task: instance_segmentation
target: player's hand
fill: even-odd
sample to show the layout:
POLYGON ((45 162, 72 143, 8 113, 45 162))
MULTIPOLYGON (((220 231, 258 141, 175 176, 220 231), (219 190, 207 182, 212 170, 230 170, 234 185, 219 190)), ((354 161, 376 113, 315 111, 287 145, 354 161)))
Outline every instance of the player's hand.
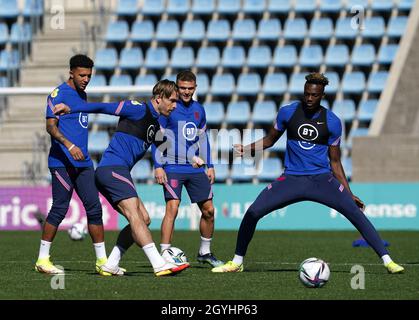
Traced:
POLYGON ((236 157, 242 157, 244 154, 244 148, 242 144, 234 144, 233 147, 233 156, 236 157))
POLYGON ((353 195, 352 197, 355 202, 357 205, 361 210, 362 211, 366 210, 365 209, 365 205, 357 196, 353 195))
POLYGON ((194 156, 192 159, 192 164, 193 168, 199 168, 206 164, 205 163, 203 159, 197 156, 194 156))
POLYGON ((59 103, 53 107, 53 111, 55 115, 62 115, 67 114, 71 112, 71 108, 65 104, 63 103, 59 103))
POLYGON ((215 182, 215 172, 214 168, 208 168, 207 175, 211 185, 212 184, 215 182))
POLYGON ((162 185, 166 183, 167 183, 167 176, 163 168, 156 168, 155 171, 155 179, 158 184, 162 185))
POLYGON ((79 147, 75 146, 73 147, 72 147, 70 151, 69 151, 74 160, 79 161, 85 160, 84 154, 83 153, 79 147))

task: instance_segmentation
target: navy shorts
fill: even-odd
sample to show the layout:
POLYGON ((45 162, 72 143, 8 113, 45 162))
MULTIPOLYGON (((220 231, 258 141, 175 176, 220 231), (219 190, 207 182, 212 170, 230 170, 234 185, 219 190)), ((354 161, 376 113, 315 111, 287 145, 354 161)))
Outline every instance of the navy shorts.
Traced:
POLYGON ((204 171, 199 173, 167 173, 167 177, 168 181, 164 186, 164 195, 166 201, 176 199, 181 201, 182 188, 184 184, 189 196, 192 203, 197 203, 208 200, 213 198, 212 186, 209 181, 208 177, 204 171))
POLYGON ((138 197, 138 195, 128 167, 116 166, 106 166, 102 167, 97 167, 95 174, 95 179, 96 185, 99 191, 108 201, 114 208, 119 201, 130 198, 138 197))

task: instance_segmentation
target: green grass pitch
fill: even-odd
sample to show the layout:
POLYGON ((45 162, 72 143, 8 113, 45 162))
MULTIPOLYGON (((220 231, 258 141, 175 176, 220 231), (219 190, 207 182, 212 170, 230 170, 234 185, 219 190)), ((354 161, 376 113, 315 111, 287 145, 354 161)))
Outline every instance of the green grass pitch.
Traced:
MULTIPOLYGON (((65 232, 59 232, 52 247, 52 262, 65 267, 64 289, 52 290, 51 285, 51 276, 34 272, 34 264, 38 253, 40 232, 6 232, 0 232, 1 256, 0 299, 87 299, 190 300, 194 299, 217 300, 277 300, 288 299, 297 300, 324 299, 355 300, 374 299, 419 299, 419 232, 380 232, 381 236, 391 244, 389 251, 395 261, 402 264, 406 270, 405 274, 391 275, 387 273, 380 260, 370 248, 353 248, 351 244, 359 236, 357 232, 257 231, 250 245, 245 262, 245 272, 234 274, 212 274, 209 266, 198 264, 195 259, 199 244, 199 231, 175 232, 173 245, 183 249, 191 262, 191 268, 175 276, 158 278, 154 276, 152 269, 142 251, 137 247, 133 246, 124 257, 121 265, 128 270, 128 275, 121 277, 102 277, 94 273, 94 251, 89 237, 79 242, 71 241, 65 232), (315 289, 306 288, 299 282, 297 270, 300 262, 309 257, 320 257, 328 262, 331 270, 330 280, 323 288, 315 289), (351 279, 357 275, 351 272, 352 265, 362 265, 365 271, 365 289, 351 289, 351 279)), ((214 253, 221 259, 230 260, 234 253, 237 231, 216 231, 212 247, 214 253)), ((106 246, 109 255, 117 235, 117 232, 106 232, 106 246)), ((160 233, 154 230, 153 237, 157 242, 160 233)))

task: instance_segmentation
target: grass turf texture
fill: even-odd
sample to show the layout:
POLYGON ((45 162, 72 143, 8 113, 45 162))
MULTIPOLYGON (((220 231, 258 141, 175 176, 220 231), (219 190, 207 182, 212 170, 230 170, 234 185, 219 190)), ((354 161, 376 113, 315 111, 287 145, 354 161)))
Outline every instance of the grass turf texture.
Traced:
MULTIPOLYGON (((38 253, 40 232, 8 232, 0 231, 1 255, 0 299, 154 299, 186 300, 193 299, 220 300, 227 299, 237 300, 258 299, 270 300, 291 299, 340 299, 419 299, 419 258, 418 254, 419 232, 380 232, 381 236, 392 244, 388 250, 395 261, 404 265, 406 272, 401 275, 389 275, 371 248, 353 248, 351 243, 360 236, 355 232, 327 232, 279 231, 257 231, 249 247, 245 263, 245 272, 234 274, 214 274, 210 272, 210 266, 197 263, 195 259, 199 245, 199 231, 176 232, 173 245, 184 250, 192 266, 177 276, 157 278, 153 275, 152 269, 142 250, 133 246, 123 258, 121 265, 129 270, 125 277, 102 277, 94 273, 94 252, 90 238, 80 241, 71 241, 66 232, 59 232, 52 246, 52 261, 66 269, 64 290, 51 290, 51 276, 34 272, 34 264, 38 253), (297 270, 300 262, 309 257, 320 257, 329 263, 331 274, 329 281, 323 288, 315 289, 306 288, 299 282, 297 270), (351 272, 352 265, 361 264, 365 270, 365 289, 352 290, 351 279, 356 275, 351 272)), ((219 259, 230 260, 234 253, 237 231, 217 231, 211 248, 219 259)), ((108 255, 116 240, 117 232, 106 232, 106 241, 108 255)), ((159 231, 153 231, 153 239, 159 239, 159 231)))

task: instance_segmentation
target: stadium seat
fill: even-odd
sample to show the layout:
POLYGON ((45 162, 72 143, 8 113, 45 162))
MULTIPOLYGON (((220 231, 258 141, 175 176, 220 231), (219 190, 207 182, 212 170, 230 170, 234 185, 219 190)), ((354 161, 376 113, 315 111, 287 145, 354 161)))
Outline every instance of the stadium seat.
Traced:
POLYGON ((264 181, 270 181, 274 180, 280 176, 281 176, 283 170, 282 165, 282 161, 278 158, 265 158, 267 159, 262 159, 259 163, 258 170, 258 174, 257 176, 259 180, 264 181))
POLYGON ((337 45, 331 45, 327 47, 325 58, 325 63, 327 66, 334 67, 340 67, 344 68, 345 66, 349 61, 349 51, 348 46, 347 46, 343 44, 339 44, 337 45))
POLYGON ((268 8, 268 12, 269 12, 272 14, 284 14, 288 15, 288 14, 291 10, 291 6, 290 2, 292 1, 276 0, 269 0, 268 8))
POLYGON ((204 107, 206 115, 207 124, 210 125, 219 125, 223 122, 224 118, 224 107, 222 103, 218 101, 214 102, 209 102, 204 104, 204 107))
POLYGON ((287 139, 287 135, 285 131, 280 138, 278 140, 271 148, 270 150, 276 152, 284 152, 286 151, 287 139))
POLYGON ((0 22, 0 46, 5 46, 9 39, 9 33, 8 28, 6 24, 7 23, 0 22))
POLYGON ((307 23, 305 19, 301 18, 295 18, 293 19, 287 19, 284 26, 284 36, 285 40, 304 40, 305 36, 307 32, 307 23))
POLYGON ((25 0, 24 6, 22 12, 23 17, 26 18, 26 21, 36 17, 41 18, 44 14, 44 0, 25 0))
POLYGON ((277 107, 274 101, 268 100, 270 101, 260 101, 255 103, 252 115, 252 121, 256 124, 272 124, 275 119, 277 115, 277 107))
POLYGON ((10 37, 9 39, 10 43, 15 44, 27 44, 31 42, 32 40, 32 28, 30 24, 28 23, 21 24, 19 23, 14 23, 11 28, 10 37))
POLYGON ((252 15, 256 14, 259 15, 263 15, 263 13, 266 7, 266 0, 244 0, 243 7, 243 12, 246 14, 252 15))
POLYGON ((217 148, 217 149, 223 153, 231 151, 234 144, 241 144, 242 142, 240 130, 236 129, 232 129, 228 130, 223 128, 219 130, 213 140, 214 144, 217 148))
POLYGON ((94 122, 103 127, 113 127, 117 125, 119 120, 119 117, 117 116, 106 114, 98 114, 94 122))
POLYGON ((289 91, 291 94, 298 95, 302 95, 304 90, 304 86, 306 81, 305 77, 306 75, 306 73, 293 73, 291 76, 291 78, 289 86, 289 91))
POLYGON ((399 16, 395 17, 391 17, 389 21, 387 31, 387 35, 391 38, 400 38, 405 32, 408 20, 408 16, 399 16))
POLYGON ((347 148, 352 149, 353 142, 353 138, 356 137, 358 137, 367 136, 368 134, 369 129, 367 128, 356 128, 352 127, 348 135, 345 145, 347 148))
POLYGON ((119 0, 118 3, 116 10, 116 14, 119 16, 130 16, 134 17, 137 15, 138 11, 138 1, 136 0, 119 0))
POLYGON ((399 46, 398 44, 389 44, 385 45, 382 45, 379 50, 378 57, 378 63, 380 64, 387 65, 391 65, 395 58, 398 50, 399 46))
POLYGON ((346 17, 345 18, 339 17, 336 23, 335 35, 337 39, 355 39, 355 38, 358 34, 359 29, 356 29, 352 28, 351 24, 352 18, 346 17))
POLYGON ((300 65, 303 67, 317 67, 321 65, 323 60, 323 54, 322 49, 320 45, 311 45, 307 46, 303 46, 301 50, 300 59, 300 65))
POLYGON ((315 0, 296 0, 294 3, 294 9, 296 13, 314 13, 317 7, 317 1, 315 0))
MULTIPOLYGON (((129 75, 125 74, 121 74, 123 75, 115 75, 111 76, 109 86, 111 87, 115 87, 132 86, 133 84, 132 79, 129 75)), ((114 98, 118 98, 122 97, 127 94, 117 93, 111 93, 110 96, 114 98)))
POLYGON ((118 63, 118 56, 117 52, 115 48, 104 48, 96 51, 95 64, 95 69, 98 70, 108 70, 110 71, 115 69, 118 63))
POLYGON ((371 9, 375 12, 389 12, 393 9, 394 3, 394 1, 392 0, 380 0, 378 1, 376 0, 371 2, 371 9))
POLYGON ((205 26, 203 21, 201 20, 188 20, 183 23, 181 37, 184 41, 197 42, 198 42, 202 41, 205 37, 205 26))
POLYGON ((396 2, 397 8, 398 6, 399 11, 410 11, 412 8, 416 0, 400 0, 396 2))
POLYGON ((338 90, 340 85, 340 81, 339 76, 337 72, 326 72, 325 75, 328 79, 329 80, 329 84, 326 86, 325 91, 326 95, 329 94, 335 94, 338 90))
POLYGON ((368 92, 372 93, 376 93, 378 94, 382 92, 384 90, 385 86, 388 76, 389 73, 386 71, 376 71, 378 72, 374 72, 370 73, 367 86, 368 92))
POLYGON ((269 40, 273 41, 277 41, 281 34, 281 23, 279 19, 263 19, 259 21, 258 28, 257 36, 260 40, 269 41, 269 40))
POLYGON ((360 44, 362 45, 358 45, 354 46, 352 53, 352 57, 351 61, 354 66, 370 66, 374 63, 375 59, 375 55, 376 55, 374 46, 371 44, 360 44))
POLYGON ((230 68, 240 68, 244 66, 246 57, 245 56, 245 51, 243 47, 239 46, 234 46, 230 47, 225 47, 222 54, 222 60, 221 60, 223 67, 230 68))
POLYGON ((151 178, 152 172, 150 161, 145 159, 141 160, 135 164, 131 171, 131 175, 134 181, 142 181, 147 180, 151 178))
POLYGON ((236 102, 230 102, 227 107, 226 118, 227 123, 232 124, 241 124, 243 125, 247 123, 250 119, 250 106, 248 101, 240 101, 236 102))
POLYGON ((194 53, 192 48, 190 47, 176 47, 178 48, 174 48, 172 52, 171 65, 172 68, 178 68, 187 69, 191 68, 194 63, 194 53))
POLYGON ((105 36, 105 41, 115 43, 122 43, 126 41, 128 39, 129 35, 129 27, 127 22, 125 21, 114 21, 116 22, 112 22, 108 23, 107 30, 105 36))
POLYGON ((247 65, 251 68, 265 68, 269 66, 271 62, 272 58, 272 54, 270 48, 267 46, 261 46, 257 47, 250 47, 247 61, 247 65))
POLYGON ((230 35, 230 25, 228 21, 224 19, 220 19, 222 20, 211 20, 208 25, 207 35, 207 39, 211 42, 211 41, 215 42, 228 40, 228 39, 230 35))
POLYGON ((146 20, 142 21, 135 21, 132 27, 130 38, 134 43, 138 42, 139 43, 147 43, 151 42, 154 36, 154 26, 151 20, 146 20))
POLYGON ((166 79, 171 81, 176 82, 176 74, 166 73, 159 79, 161 80, 166 79))
POLYGON ((346 9, 349 10, 350 10, 355 6, 360 6, 364 8, 367 8, 369 6, 368 1, 369 0, 347 0, 345 1, 346 5, 346 9))
POLYGON ((236 20, 233 25, 232 38, 233 40, 238 41, 252 41, 256 33, 256 25, 254 20, 252 19, 244 19, 242 20, 236 20))
POLYGON ((361 33, 364 38, 368 38, 381 39, 383 36, 385 32, 385 22, 383 17, 379 16, 372 16, 374 17, 366 18, 364 21, 364 28, 361 32, 361 33))
POLYGON ((198 96, 201 96, 207 94, 209 91, 209 79, 207 74, 203 73, 198 73, 196 76, 197 92, 198 96))
POLYGON ((369 100, 362 100, 359 104, 358 110, 357 117, 359 121, 372 121, 373 118, 378 104, 378 100, 376 99, 371 99, 369 100))
POLYGON ((215 0, 193 0, 192 7, 192 13, 195 15, 212 15, 215 10, 215 0))
POLYGON ((160 21, 157 26, 156 35, 156 40, 160 42, 176 42, 180 32, 179 29, 180 29, 178 21, 174 20, 168 20, 164 21, 160 21))
POLYGON ((0 76, 0 87, 7 87, 9 86, 9 82, 6 76, 0 76))
POLYGON ((245 146, 257 141, 258 141, 263 138, 266 134, 266 131, 263 129, 247 129, 243 131, 243 135, 242 144, 245 146))
POLYGON ((168 56, 168 52, 166 48, 165 47, 161 47, 153 48, 149 47, 146 52, 145 67, 151 69, 165 69, 168 64, 169 59, 168 56))
POLYGON ((217 10, 219 14, 224 15, 235 15, 240 11, 241 7, 241 1, 239 0, 218 0, 218 5, 217 10))
POLYGON ((366 86, 366 82, 365 77, 363 73, 358 71, 353 72, 345 73, 342 80, 342 89, 343 93, 354 94, 360 94, 364 90, 366 86))
POLYGON ((157 82, 158 81, 156 75, 152 74, 148 74, 146 75, 138 75, 135 80, 135 85, 138 86, 149 86, 153 87, 157 82))
POLYGON ((294 67, 295 64, 297 64, 297 50, 294 45, 286 45, 282 47, 277 46, 275 49, 273 57, 273 64, 275 67, 286 68, 290 68, 294 67))
POLYGON ((320 103, 320 105, 327 109, 330 109, 330 106, 328 100, 322 99, 320 103))
POLYGON ((211 86, 211 91, 212 95, 217 96, 230 96, 234 91, 235 86, 234 79, 233 75, 229 73, 225 74, 217 74, 213 76, 211 86))
POLYGON ((232 165, 230 178, 231 177, 233 181, 238 182, 248 182, 252 180, 255 175, 256 171, 255 170, 255 165, 252 163, 247 163, 246 159, 239 158, 235 158, 232 165))
POLYGON ((91 79, 88 85, 87 89, 88 97, 100 97, 104 95, 101 93, 89 93, 88 89, 100 86, 107 86, 106 78, 104 75, 100 74, 95 74, 91 79))
POLYGON ((274 96, 281 95, 285 93, 287 89, 287 84, 288 86, 286 75, 283 73, 274 73, 270 74, 266 74, 264 81, 262 90, 266 95, 270 95, 274 96))
POLYGON ((238 78, 237 87, 237 93, 242 96, 256 96, 260 90, 261 86, 261 79, 259 75, 259 74, 254 73, 250 73, 248 74, 240 74, 238 78))
POLYGON ((110 141, 108 133, 105 131, 98 131, 89 133, 88 148, 89 153, 103 153, 108 146, 110 141))
POLYGON ((133 47, 135 48, 124 48, 121 52, 120 58, 119 65, 122 70, 139 70, 143 64, 144 60, 143 54, 140 48, 139 48, 133 47))
POLYGON ((342 4, 340 0, 320 0, 320 3, 319 8, 321 12, 326 13, 339 13, 342 8, 342 4))
POLYGON ((0 0, 0 19, 17 19, 20 13, 18 6, 17 0, 0 0))
POLYGON ((320 18, 316 19, 313 19, 310 24, 310 26, 309 35, 311 39, 320 40, 328 40, 333 36, 334 30, 332 19, 328 18, 320 18))
POLYGON ((353 100, 347 99, 343 99, 345 100, 335 100, 333 104, 332 111, 338 116, 341 121, 348 122, 352 122, 355 117, 355 104, 353 100))
POLYGON ((144 0, 142 10, 140 10, 144 16, 160 16, 163 14, 164 10, 164 0, 144 0))
POLYGON ((189 1, 181 0, 167 0, 167 7, 166 11, 170 17, 172 14, 173 16, 180 15, 187 15, 189 10, 190 10, 190 6, 189 1))
POLYGON ((220 52, 218 48, 216 47, 200 47, 198 51, 196 65, 198 68, 215 69, 218 65, 220 62, 220 52))

